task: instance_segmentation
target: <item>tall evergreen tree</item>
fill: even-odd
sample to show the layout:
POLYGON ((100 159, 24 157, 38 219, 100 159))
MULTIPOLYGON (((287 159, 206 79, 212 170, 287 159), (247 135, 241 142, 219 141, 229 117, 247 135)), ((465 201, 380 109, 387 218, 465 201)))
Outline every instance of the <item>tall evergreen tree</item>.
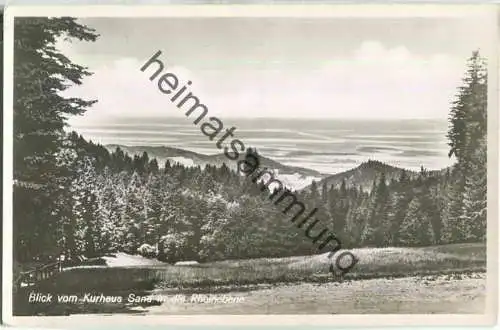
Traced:
POLYGON ((430 245, 435 242, 434 232, 430 220, 427 215, 422 206, 419 198, 415 197, 410 203, 405 217, 402 223, 399 234, 399 242, 407 246, 430 245))
POLYGON ((14 234, 13 241, 19 243, 15 250, 18 257, 26 258, 58 246, 57 234, 59 227, 59 218, 55 212, 59 191, 58 179, 61 169, 57 163, 57 155, 62 145, 65 122, 68 116, 82 114, 95 101, 87 101, 77 98, 67 98, 60 95, 72 84, 81 84, 82 79, 90 74, 85 67, 73 63, 55 47, 56 40, 61 37, 86 41, 95 41, 97 36, 92 29, 77 23, 76 19, 67 17, 57 18, 23 17, 15 19, 14 36, 14 135, 13 139, 14 149, 14 219, 14 234))
POLYGON ((449 119, 450 125, 448 134, 450 150, 449 155, 456 157, 457 161, 455 169, 456 176, 452 193, 452 208, 444 228, 444 235, 447 241, 475 241, 484 237, 486 230, 486 181, 487 101, 487 71, 486 62, 476 50, 468 61, 468 67, 464 80, 464 85, 459 88, 457 98, 452 107, 449 119))

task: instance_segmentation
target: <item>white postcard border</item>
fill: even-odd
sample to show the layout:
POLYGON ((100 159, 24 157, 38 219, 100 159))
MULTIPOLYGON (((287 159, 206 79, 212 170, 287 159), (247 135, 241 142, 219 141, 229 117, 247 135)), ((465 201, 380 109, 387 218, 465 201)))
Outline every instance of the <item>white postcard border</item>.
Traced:
POLYGON ((497 6, 489 4, 481 5, 432 5, 428 4, 416 5, 255 5, 213 5, 169 5, 157 6, 149 5, 115 6, 103 5, 83 6, 79 5, 37 6, 6 6, 4 18, 4 112, 3 207, 3 280, 2 287, 4 300, 3 309, 4 321, 7 325, 55 327, 73 327, 95 325, 201 325, 295 325, 375 326, 446 325, 466 325, 487 326, 496 323, 498 304, 498 150, 498 91, 499 49, 498 24, 499 19, 497 6), (464 314, 446 314, 434 315, 410 314, 324 315, 242 315, 130 316, 125 315, 105 316, 98 314, 89 316, 85 315, 78 315, 55 317, 30 316, 26 317, 12 316, 12 249, 13 245, 12 236, 13 125, 13 25, 15 16, 63 16, 86 17, 303 17, 311 18, 328 17, 469 17, 473 15, 484 15, 484 23, 492 26, 491 31, 492 49, 482 51, 489 61, 488 120, 488 190, 487 279, 486 311, 484 315, 464 314))

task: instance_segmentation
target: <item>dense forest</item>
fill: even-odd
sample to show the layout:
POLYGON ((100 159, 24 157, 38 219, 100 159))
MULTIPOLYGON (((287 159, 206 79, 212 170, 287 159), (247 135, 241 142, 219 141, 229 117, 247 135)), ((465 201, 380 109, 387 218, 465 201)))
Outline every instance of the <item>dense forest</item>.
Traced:
MULTIPOLYGON (((261 186, 226 166, 186 167, 168 162, 161 164, 146 154, 130 156, 119 148, 110 153, 105 147, 86 140, 74 132, 65 132, 68 116, 81 115, 96 101, 62 97, 60 93, 90 74, 86 68, 72 62, 54 47, 57 37, 93 42, 98 36, 95 31, 79 24, 73 18, 15 18, 14 102, 14 206, 13 239, 15 260, 23 262, 41 254, 61 254, 94 256, 115 251, 134 253, 144 244, 159 247, 157 257, 164 261, 191 260, 207 261, 220 259, 299 255, 317 253, 317 247, 290 221, 290 217, 274 204, 269 191, 262 191, 261 186)), ((343 248, 374 246, 420 246, 451 243, 484 241, 486 236, 486 124, 487 76, 485 60, 475 51, 468 62, 464 80, 450 109, 448 137, 451 155, 457 160, 454 166, 442 171, 426 171, 423 167, 418 175, 409 175, 403 170, 400 177, 387 179, 383 172, 374 181, 370 191, 344 183, 335 186, 313 183, 312 188, 294 192, 310 209, 317 207, 318 227, 311 229, 311 236, 327 227, 340 239, 343 248)), ((364 166, 379 168, 381 163, 369 160, 364 166)))

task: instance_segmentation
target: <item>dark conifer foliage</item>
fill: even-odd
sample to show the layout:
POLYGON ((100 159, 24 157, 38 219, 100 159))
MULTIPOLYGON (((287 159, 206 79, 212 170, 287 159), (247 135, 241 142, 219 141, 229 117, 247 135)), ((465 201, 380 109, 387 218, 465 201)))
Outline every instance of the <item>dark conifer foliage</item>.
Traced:
POLYGON ((71 157, 65 153, 63 130, 67 116, 81 114, 95 101, 87 101, 76 98, 64 98, 59 94, 73 84, 80 84, 83 77, 91 74, 83 67, 73 63, 56 49, 55 44, 56 38, 61 37, 86 41, 94 41, 97 36, 94 31, 75 22, 74 18, 41 18, 27 17, 15 19, 14 36, 14 107, 13 111, 14 125, 13 148, 14 174, 14 240, 18 245, 15 250, 19 257, 24 258, 39 252, 41 248, 53 251, 57 249, 57 243, 60 239, 61 228, 60 219, 68 216, 69 210, 60 203, 65 197, 71 176, 69 162, 71 157))
MULTIPOLYGON (((269 198, 270 191, 233 171, 225 164, 221 166, 187 167, 171 162, 160 163, 145 152, 140 155, 129 155, 119 148, 111 152, 101 145, 86 140, 75 132, 65 133, 63 129, 68 116, 82 113, 94 102, 75 99, 66 99, 57 94, 67 88, 69 82, 78 84, 89 72, 84 68, 71 62, 54 48, 54 39, 60 35, 92 42, 97 36, 93 31, 69 18, 16 18, 15 66, 14 145, 14 239, 16 259, 22 262, 40 254, 99 255, 115 251, 135 253, 145 244, 156 247, 159 259, 167 261, 194 260, 204 261, 237 258, 290 256, 317 253, 317 248, 269 198)), ((347 184, 345 179, 337 186, 313 182, 313 189, 296 192, 297 198, 310 208, 319 207, 316 216, 323 228, 329 228, 341 241, 344 248, 371 246, 415 246, 484 240, 486 232, 486 67, 478 53, 473 53, 464 82, 450 113, 450 155, 457 157, 457 165, 443 171, 428 171, 424 168, 414 176, 402 171, 400 176, 389 178, 383 173, 375 179, 369 191, 356 184, 347 184)), ((369 170, 382 164, 370 160, 360 169, 369 170)), ((249 150, 257 156, 257 150, 249 150)))
POLYGON ((459 241, 470 241, 485 240, 486 228, 487 172, 487 67, 485 59, 480 56, 476 50, 468 61, 468 67, 464 79, 450 113, 450 125, 448 134, 450 150, 450 156, 456 156, 457 162, 453 169, 454 175, 453 189, 450 200, 450 218, 444 229, 447 240, 452 242, 459 241))

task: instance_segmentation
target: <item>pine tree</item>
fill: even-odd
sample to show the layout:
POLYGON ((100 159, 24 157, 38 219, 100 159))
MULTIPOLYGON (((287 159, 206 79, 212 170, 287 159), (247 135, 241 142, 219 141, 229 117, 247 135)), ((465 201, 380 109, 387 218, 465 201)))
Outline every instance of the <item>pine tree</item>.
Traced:
POLYGON ((390 228, 389 217, 388 213, 389 191, 386 181, 385 173, 382 173, 377 184, 374 184, 374 191, 372 191, 370 198, 371 202, 370 209, 370 214, 368 218, 368 221, 363 234, 363 241, 376 246, 383 246, 387 244, 388 240, 388 231, 390 228))
POLYGON ((120 238, 117 229, 120 225, 121 217, 121 207, 120 203, 121 199, 117 188, 117 184, 111 170, 107 167, 105 167, 101 175, 99 175, 97 196, 98 204, 98 214, 100 226, 99 230, 100 236, 100 244, 102 252, 115 251, 119 248, 118 243, 120 238))
POLYGON ((448 135, 450 149, 449 156, 456 156, 459 165, 467 163, 471 158, 471 151, 476 149, 474 147, 479 145, 479 138, 485 136, 487 123, 486 119, 487 97, 487 67, 484 59, 480 57, 479 52, 475 51, 472 56, 468 61, 468 68, 464 80, 464 86, 460 87, 457 98, 452 107, 449 118, 450 124, 448 135))
POLYGON ((398 186, 391 195, 388 202, 388 213, 387 211, 388 227, 390 228, 385 228, 386 232, 385 240, 384 245, 388 246, 396 244, 399 242, 399 231, 402 223, 406 214, 409 202, 407 194, 404 188, 398 186))
POLYGON ((58 161, 57 167, 66 169, 64 176, 59 177, 59 191, 56 195, 53 212, 54 216, 59 219, 59 231, 57 235, 58 239, 57 246, 61 248, 58 252, 66 254, 68 258, 72 258, 71 254, 77 251, 74 233, 76 229, 76 220, 73 211, 74 198, 72 192, 74 187, 72 187, 77 175, 78 157, 70 138, 65 140, 62 148, 59 152, 57 157, 58 161))
POLYGON ((98 221, 99 217, 97 199, 97 177, 92 159, 85 157, 79 163, 76 178, 72 185, 73 189, 74 206, 73 210, 76 221, 76 225, 74 229, 76 245, 76 250, 72 254, 84 253, 88 256, 94 256, 99 249, 98 245, 99 241, 98 237, 100 228, 98 221))
POLYGON ((402 223, 399 234, 399 243, 406 246, 421 246, 430 245, 435 242, 434 232, 430 221, 423 209, 419 198, 415 197, 410 203, 405 217, 402 223))
POLYGON ((222 245, 224 244, 223 233, 226 229, 229 221, 227 212, 228 208, 228 202, 219 195, 211 195, 207 201, 209 210, 205 218, 201 227, 200 248, 198 252, 198 256, 199 260, 205 261, 210 259, 215 260, 224 258, 224 253, 222 245))
POLYGON ((163 191, 164 187, 162 182, 160 176, 151 172, 149 175, 146 185, 145 191, 146 206, 148 210, 147 215, 148 216, 145 223, 145 240, 141 243, 146 243, 152 245, 157 244, 161 236, 160 229, 162 220, 166 217, 165 210, 165 203, 168 203, 168 195, 163 191))
POLYGON ((453 209, 448 213, 449 217, 444 225, 444 238, 449 242, 466 241, 474 241, 482 239, 486 224, 486 156, 487 98, 487 70, 485 61, 476 50, 468 62, 468 68, 464 80, 464 86, 460 87, 458 94, 450 113, 450 126, 448 134, 450 150, 449 155, 456 157, 457 161, 455 169, 456 177, 454 187, 451 187, 452 199, 450 203, 453 209))
POLYGON ((144 242, 145 235, 144 226, 145 220, 146 220, 145 205, 143 197, 143 183, 141 177, 137 172, 133 172, 133 173, 127 188, 127 202, 124 209, 124 213, 122 219, 126 229, 126 234, 124 246, 124 250, 129 253, 136 253, 137 248, 144 242))
POLYGON ((322 190, 321 195, 323 203, 326 203, 328 199, 328 189, 327 180, 324 180, 322 183, 322 190))
POLYGON ((317 182, 314 179, 311 184, 311 189, 310 198, 315 201, 318 201, 319 199, 319 190, 317 182))
POLYGON ((458 170, 458 165, 454 165, 452 178, 445 188, 447 193, 447 197, 444 197, 445 201, 445 217, 442 218, 442 228, 441 241, 445 243, 456 243, 464 241, 466 229, 462 220, 466 219, 462 217, 463 209, 463 198, 465 187, 465 178, 462 171, 458 170))
POLYGON ((462 213, 460 219, 465 228, 464 240, 471 242, 485 240, 486 236, 487 190, 487 180, 486 147, 479 147, 474 154, 476 156, 470 163, 472 168, 465 180, 464 190, 462 195, 463 199, 462 213))
POLYGON ((52 250, 64 241, 57 237, 61 227, 57 204, 60 192, 58 179, 63 175, 57 161, 57 155, 61 147, 64 135, 63 129, 67 116, 81 114, 95 101, 87 101, 77 98, 65 98, 60 94, 72 84, 80 84, 83 77, 90 75, 86 68, 73 63, 56 49, 55 44, 57 38, 63 36, 69 39, 76 39, 84 41, 95 41, 97 37, 93 30, 77 23, 74 18, 56 18, 23 17, 15 19, 14 38, 14 134, 13 138, 14 156, 14 197, 23 199, 14 201, 14 235, 13 240, 17 245, 14 250, 17 257, 25 259, 37 254, 52 250))

